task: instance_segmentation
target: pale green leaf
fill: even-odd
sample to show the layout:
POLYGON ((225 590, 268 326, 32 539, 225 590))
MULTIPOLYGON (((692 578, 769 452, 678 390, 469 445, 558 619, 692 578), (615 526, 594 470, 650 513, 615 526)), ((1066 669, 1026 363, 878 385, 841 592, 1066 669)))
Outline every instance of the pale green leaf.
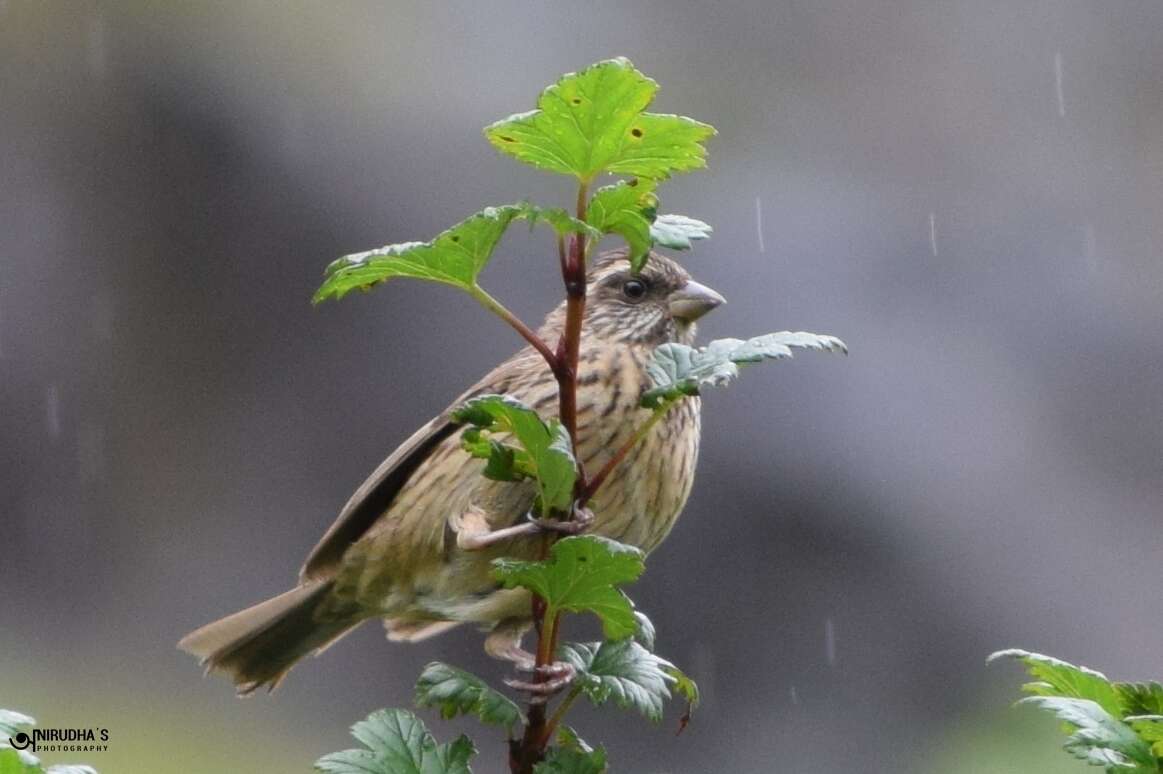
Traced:
POLYGON ((447 744, 439 745, 418 717, 404 710, 391 709, 376 711, 352 727, 352 735, 364 745, 364 749, 352 749, 323 756, 315 764, 316 770, 330 774, 469 774, 468 760, 477 752, 472 742, 464 735, 447 744))
POLYGON ((498 150, 532 166, 589 181, 602 171, 660 180, 672 174, 704 167, 706 151, 702 143, 716 132, 711 126, 680 116, 645 113, 659 86, 622 57, 597 63, 577 73, 567 74, 542 92, 533 111, 514 115, 486 127, 483 133, 498 150))
POLYGON ((452 421, 460 423, 469 423, 492 434, 511 435, 521 445, 519 450, 505 444, 483 446, 480 434, 469 431, 464 440, 464 447, 476 457, 488 453, 489 464, 485 470, 492 469, 492 477, 507 481, 527 475, 536 477, 540 501, 545 512, 551 510, 568 511, 573 501, 573 490, 576 477, 576 467, 567 430, 555 418, 545 423, 536 412, 519 401, 507 396, 491 394, 472 398, 453 412, 452 421))
POLYGON ((653 386, 643 394, 640 402, 643 407, 656 408, 685 396, 697 395, 701 387, 725 384, 738 374, 739 366, 769 360, 778 360, 792 357, 793 349, 806 349, 847 353, 847 346, 837 337, 810 333, 782 331, 745 340, 735 339, 718 339, 699 349, 677 343, 667 343, 655 349, 647 368, 653 386))
POLYGON ((417 682, 415 700, 417 707, 438 707, 442 717, 447 719, 466 714, 476 715, 482 722, 514 728, 523 721, 522 713, 514 702, 489 686, 480 678, 465 671, 440 662, 432 662, 425 667, 417 682))
POLYGON ((493 561, 494 575, 506 588, 523 587, 533 591, 545 600, 550 612, 593 612, 600 618, 605 636, 613 640, 633 636, 638 626, 630 600, 615 586, 637 580, 644 568, 642 552, 636 548, 594 535, 569 536, 558 541, 550 548, 550 557, 543 563, 501 558, 493 561))
POLYGON ((681 693, 697 701, 697 687, 670 662, 650 652, 634 639, 586 643, 568 643, 562 646, 559 656, 578 671, 574 682, 593 703, 600 705, 612 700, 622 709, 634 709, 656 723, 661 719, 665 702, 671 698, 671 689, 682 683, 681 693))
POLYGON ((636 640, 648 650, 653 651, 655 646, 656 636, 655 628, 651 620, 642 612, 635 610, 634 614, 637 624, 637 629, 634 636, 636 640))
POLYGON ((0 742, 15 736, 22 731, 27 731, 35 726, 36 722, 33 718, 18 712, 4 709, 0 709, 0 742))
POLYGON ((600 747, 595 750, 585 751, 578 749, 569 749, 562 747, 552 747, 547 750, 545 759, 534 767, 535 774, 603 774, 608 771, 607 753, 604 748, 600 747))
POLYGON ((664 214, 656 217, 650 227, 649 232, 650 237, 655 245, 671 249, 686 250, 692 248, 691 241, 708 239, 714 229, 703 221, 676 214, 664 214))

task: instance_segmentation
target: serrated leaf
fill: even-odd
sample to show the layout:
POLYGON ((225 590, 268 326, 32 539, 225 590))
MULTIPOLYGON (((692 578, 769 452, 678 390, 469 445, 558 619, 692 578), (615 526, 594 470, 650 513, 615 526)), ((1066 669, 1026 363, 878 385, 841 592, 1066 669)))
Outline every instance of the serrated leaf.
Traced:
POLYGON ((615 586, 637 580, 644 568, 642 551, 606 538, 590 535, 565 537, 553 544, 547 561, 534 562, 502 558, 493 561, 494 577, 507 588, 522 587, 529 589, 545 600, 547 607, 546 618, 562 611, 595 613, 601 621, 605 636, 613 640, 632 636, 638 628, 631 601, 615 586))
POLYGON ((1151 745, 1152 754, 1163 759, 1163 715, 1140 715, 1125 718, 1125 722, 1145 741, 1151 745))
POLYGON ((646 368, 654 386, 645 392, 639 403, 644 407, 653 409, 686 396, 697 395, 702 386, 725 384, 738 374, 739 366, 770 360, 778 360, 792 357, 794 348, 847 353, 847 346, 837 337, 810 333, 782 331, 745 340, 735 339, 718 339, 699 349, 677 343, 667 343, 655 349, 646 368))
POLYGON ((348 255, 333 261, 325 270, 325 281, 313 298, 314 304, 330 298, 340 299, 354 289, 367 289, 393 278, 406 277, 443 283, 465 290, 471 290, 509 224, 516 218, 528 215, 530 210, 522 205, 506 205, 498 207, 488 207, 442 233, 430 242, 408 242, 389 245, 379 249, 348 255))
POLYGON ((1127 725, 1114 717, 1095 700, 1044 695, 1035 695, 1023 699, 1018 703, 1034 705, 1053 714, 1067 725, 1071 732, 1064 747, 1071 755, 1092 765, 1103 766, 1109 771, 1126 771, 1157 772, 1156 764, 1149 745, 1127 725))
POLYGON ((510 116, 483 129, 486 137, 498 150, 532 166, 589 181, 602 171, 660 180, 674 173, 706 167, 704 141, 716 133, 712 126, 684 117, 643 112, 653 99, 659 85, 641 73, 625 58, 601 61, 577 73, 568 73, 541 93, 535 110, 510 116))
POLYGON ((0 740, 5 740, 15 736, 22 731, 26 731, 32 728, 37 722, 31 717, 18 712, 4 709, 0 709, 0 740))
POLYGON ((615 184, 598 189, 589 202, 586 213, 587 222, 601 233, 618 234, 625 239, 629 248, 629 258, 633 272, 638 272, 644 264, 652 245, 651 226, 657 201, 653 192, 656 184, 648 179, 623 180, 615 184))
POLYGON ((655 628, 651 620, 642 612, 635 610, 634 616, 637 623, 637 627, 634 637, 639 643, 648 650, 653 651, 655 646, 656 634, 655 628))
POLYGON ((1163 715, 1163 685, 1157 682, 1130 683, 1124 682, 1114 682, 1112 685, 1118 697, 1121 716, 1125 717, 1129 715, 1163 715))
POLYGON ((449 719, 466 714, 476 715, 481 721, 512 729, 525 720, 519 707, 507 697, 493 689, 478 677, 458 668, 439 662, 431 662, 425 668, 417 681, 415 701, 418 707, 438 707, 442 718, 449 719))
POLYGON ((1052 657, 1019 649, 1008 649, 993 654, 988 658, 989 663, 1004 658, 1014 659, 1021 662, 1036 681, 1023 685, 1023 692, 1041 696, 1057 696, 1092 700, 1106 711, 1118 719, 1125 715, 1116 689, 1101 672, 1085 667, 1077 666, 1052 657))
POLYGON ((475 456, 489 454, 486 469, 501 480, 514 480, 519 477, 532 476, 537 482, 540 502, 545 513, 551 510, 568 511, 573 501, 573 490, 576 477, 576 467, 568 431, 555 418, 545 423, 533 409, 508 396, 491 394, 475 397, 456 409, 451 415, 454 422, 471 424, 484 431, 495 434, 510 434, 520 445, 519 449, 506 444, 482 446, 480 434, 469 430, 461 445, 475 456))
POLYGON ((612 699, 620 708, 636 710, 654 722, 661 720, 664 702, 671 698, 671 689, 676 688, 682 675, 684 696, 689 692, 697 701, 697 687, 670 662, 650 652, 634 639, 585 643, 566 643, 560 650, 560 657, 576 669, 575 683, 594 704, 601 705, 612 699))
POLYGON ((692 247, 691 241, 703 240, 709 238, 713 230, 711 226, 702 221, 676 214, 664 214, 656 217, 650 226, 649 233, 651 240, 655 245, 671 249, 686 250, 692 247))
POLYGON ((577 749, 569 749, 561 747, 552 747, 547 750, 545 759, 534 767, 535 774, 604 774, 608 769, 607 752, 601 747, 587 752, 577 749))
POLYGON ((316 770, 330 774, 469 774, 468 760, 477 752, 470 739, 462 735, 452 742, 440 745, 414 713, 398 709, 376 711, 352 727, 351 733, 366 749, 352 749, 323 756, 315 764, 316 770))

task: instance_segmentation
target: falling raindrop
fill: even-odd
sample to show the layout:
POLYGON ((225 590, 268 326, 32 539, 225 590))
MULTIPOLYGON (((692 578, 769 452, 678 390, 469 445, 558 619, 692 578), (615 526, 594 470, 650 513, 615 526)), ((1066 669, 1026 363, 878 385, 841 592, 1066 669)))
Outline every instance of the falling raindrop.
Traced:
POLYGON ((799 699, 797 689, 794 685, 789 688, 789 696, 790 700, 793 705, 799 705, 799 699))
POLYGON ((713 700, 715 693, 715 685, 716 659, 713 649, 706 642, 699 640, 694 643, 690 664, 691 668, 690 673, 699 685, 704 705, 713 700))
POLYGON ((1059 117, 1065 118, 1066 112, 1064 99, 1063 72, 1062 56, 1060 51, 1055 52, 1054 62, 1056 90, 1059 117))
POLYGON ((825 653, 827 662, 829 666, 834 666, 836 662, 836 628, 834 622, 831 618, 826 618, 824 625, 825 653))
POLYGON ((48 433, 51 439, 55 439, 59 437, 61 431, 60 416, 60 408, 59 391, 57 386, 54 384, 48 386, 45 393, 46 413, 46 421, 48 433))
POLYGON ((932 255, 936 258, 938 255, 937 236, 935 214, 934 212, 929 212, 929 238, 932 255))
POLYGON ((757 195, 755 199, 756 221, 758 243, 758 247, 761 254, 765 252, 763 230, 761 198, 757 195))
POLYGON ((1088 268, 1092 271, 1097 270, 1096 251, 1096 240, 1094 227, 1092 223, 1088 222, 1084 224, 1084 248, 1085 260, 1088 268))

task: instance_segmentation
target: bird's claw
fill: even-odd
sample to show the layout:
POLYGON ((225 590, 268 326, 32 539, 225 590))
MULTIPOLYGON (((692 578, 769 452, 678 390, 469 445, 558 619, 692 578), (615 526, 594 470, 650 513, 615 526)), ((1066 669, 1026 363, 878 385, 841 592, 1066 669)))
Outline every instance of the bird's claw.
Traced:
POLYGON ((528 519, 537 526, 539 530, 547 532, 554 532, 566 535, 578 535, 589 529, 595 518, 593 512, 588 508, 579 505, 575 502, 571 510, 571 517, 567 520, 562 520, 539 517, 534 517, 531 512, 528 519))
POLYGON ((514 689, 530 694, 530 703, 534 705, 544 704, 551 698, 572 683, 576 676, 576 670, 571 664, 564 662, 556 662, 538 667, 522 665, 517 666, 519 670, 532 672, 543 679, 539 681, 528 681, 513 679, 505 679, 505 684, 514 689))

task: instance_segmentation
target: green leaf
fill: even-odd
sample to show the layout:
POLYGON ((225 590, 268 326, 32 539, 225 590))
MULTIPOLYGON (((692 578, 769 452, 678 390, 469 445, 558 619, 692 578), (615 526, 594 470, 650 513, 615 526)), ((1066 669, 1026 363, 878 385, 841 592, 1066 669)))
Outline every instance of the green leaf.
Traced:
POLYGON ((665 214, 656 217, 649 230, 650 237, 655 245, 671 249, 686 250, 692 248, 691 241, 702 240, 709 238, 713 230, 711 226, 701 221, 677 214, 665 214))
POLYGON ((611 639, 630 638, 639 628, 630 599, 614 586, 637 580, 644 568, 642 551, 606 538, 590 535, 569 537, 559 540, 551 546, 549 559, 541 563, 501 558, 493 561, 494 577, 507 588, 522 587, 529 589, 544 599, 547 605, 547 618, 561 611, 580 612, 593 612, 600 618, 605 636, 611 639))
POLYGON ((795 348, 847 353, 847 346, 837 337, 810 333, 782 331, 745 340, 733 339, 718 339, 699 349, 676 343, 665 344, 655 349, 646 368, 654 386, 644 393, 640 401, 643 407, 655 409, 686 396, 697 395, 702 386, 724 384, 739 374, 739 366, 769 360, 778 360, 792 357, 795 348))
POLYGON ((560 747, 552 747, 547 750, 545 759, 534 767, 535 774, 604 774, 608 769, 607 753, 603 747, 588 752, 575 749, 568 749, 560 747))
POLYGON ((1163 715, 1163 685, 1157 682, 1131 683, 1121 682, 1114 682, 1112 685, 1117 695, 1122 716, 1135 715, 1163 715))
POLYGON ((564 208, 542 208, 526 202, 516 205, 522 209, 517 217, 530 221, 530 230, 540 223, 544 223, 550 226, 561 236, 577 233, 589 238, 596 239, 601 237, 602 232, 589 224, 572 216, 564 208))
POLYGON ((486 474, 501 480, 515 480, 529 475, 536 478, 543 511, 568 511, 572 504, 576 467, 568 431, 555 418, 545 423, 536 412, 519 401, 507 396, 491 394, 472 398, 452 413, 453 422, 472 424, 481 430, 496 434, 512 434, 521 445, 519 449, 503 444, 483 446, 480 433, 470 428, 462 440, 462 446, 474 456, 481 456, 487 452, 486 474))
POLYGON ((470 739, 462 735, 451 743, 439 745, 420 719, 404 709, 378 710, 352 727, 352 734, 367 749, 353 749, 325 755, 315 763, 316 770, 330 774, 469 774, 468 760, 477 752, 470 739))
POLYGON ((1052 713, 1067 725, 1070 734, 1064 747, 1071 755, 1093 765, 1106 767, 1107 771, 1124 771, 1157 772, 1157 767, 1149 745, 1127 725, 1114 717, 1094 700, 1043 695, 1026 697, 1020 703, 1033 705, 1052 713))
POLYGON ((1116 689, 1102 673, 1086 667, 1080 667, 1052 657, 1019 649, 1009 649, 992 654, 987 662, 1008 658, 1020 661, 1035 681, 1022 686, 1024 692, 1042 696, 1057 696, 1091 700, 1100 705, 1105 711, 1119 719, 1125 715, 1116 689))
POLYGON ((407 277, 444 283, 465 290, 471 290, 509 224, 516 218, 529 215, 530 209, 522 204, 487 208, 445 231, 429 242, 408 242, 389 245, 379 249, 345 256, 332 262, 325 271, 325 281, 312 299, 315 304, 330 298, 340 299, 354 289, 366 289, 395 277, 407 277))
POLYGON ((1163 758, 1163 715, 1141 715, 1126 717, 1125 720, 1142 739, 1150 744, 1152 752, 1156 757, 1163 758))
POLYGON ((18 751, 6 745, 0 745, 0 774, 39 774, 42 770, 35 756, 28 755, 23 751, 18 751))
POLYGON ((661 719, 665 701, 671 698, 671 688, 676 687, 681 679, 684 683, 682 692, 697 698, 697 690, 692 682, 668 661, 652 653, 632 638, 623 640, 586 643, 567 643, 560 649, 560 657, 577 669, 575 683, 594 704, 601 705, 612 699, 620 708, 637 710, 655 723, 661 719))
POLYGON ((596 63, 577 73, 569 73, 541 92, 536 110, 511 116, 484 128, 485 136, 498 150, 532 166, 589 181, 602 171, 661 180, 673 173, 706 167, 704 141, 715 134, 715 128, 689 118, 643 112, 653 99, 659 85, 641 73, 627 59, 619 58, 596 63))
POLYGON ((503 726, 512 729, 524 721, 521 711, 514 702, 489 686, 480 678, 465 671, 440 662, 431 662, 425 668, 417 681, 415 701, 419 707, 438 707, 443 718, 450 719, 465 714, 474 714, 483 722, 503 726))
POLYGON ((637 273, 645 263, 652 244, 651 223, 654 217, 657 200, 653 192, 656 184, 648 179, 631 179, 598 189, 588 204, 586 215, 587 222, 598 231, 607 234, 618 234, 627 241, 632 271, 637 273))

